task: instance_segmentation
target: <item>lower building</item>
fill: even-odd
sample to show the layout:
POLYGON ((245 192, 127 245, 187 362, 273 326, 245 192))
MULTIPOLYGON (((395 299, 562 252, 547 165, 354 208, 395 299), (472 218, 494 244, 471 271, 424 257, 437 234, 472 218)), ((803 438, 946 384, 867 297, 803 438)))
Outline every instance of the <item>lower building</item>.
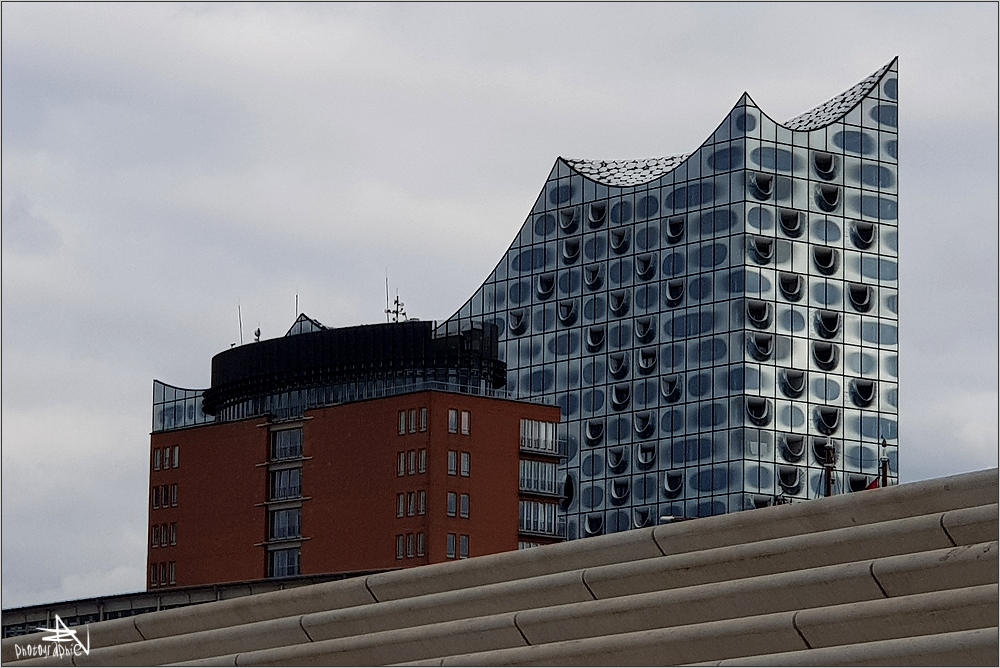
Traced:
POLYGON ((199 392, 189 421, 187 393, 159 384, 155 390, 158 425, 151 436, 148 583, 150 589, 260 579, 409 567, 513 550, 558 541, 562 531, 556 520, 560 493, 556 479, 561 450, 556 438, 559 407, 492 396, 492 389, 480 382, 447 383, 448 374, 466 379, 491 365, 489 345, 469 337, 433 338, 431 323, 400 323, 336 330, 326 329, 314 322, 315 330, 225 351, 213 364, 213 391, 199 392), (205 395, 217 413, 215 420, 205 410, 205 395), (175 418, 167 429, 164 414, 175 418), (297 363, 308 360, 308 372, 297 363))

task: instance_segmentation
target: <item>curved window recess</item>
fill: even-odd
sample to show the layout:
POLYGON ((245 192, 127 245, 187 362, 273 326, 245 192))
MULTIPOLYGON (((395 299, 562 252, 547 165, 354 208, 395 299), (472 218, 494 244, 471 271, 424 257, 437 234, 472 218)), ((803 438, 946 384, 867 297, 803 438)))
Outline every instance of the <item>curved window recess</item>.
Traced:
POLYGON ((605 430, 605 423, 603 419, 596 419, 594 420, 589 420, 586 425, 584 434, 586 443, 591 447, 599 445, 603 441, 605 430))
POLYGON ((518 310, 510 311, 508 314, 508 324, 510 331, 514 334, 523 334, 527 328, 527 309, 520 309, 518 310))
POLYGON ((753 509, 759 509, 772 506, 774 501, 773 497, 767 495, 757 494, 752 494, 750 499, 753 509))
POLYGON ((871 309, 872 301, 872 291, 870 287, 862 284, 858 284, 850 283, 848 290, 849 300, 852 306, 856 311, 864 313, 871 309))
POLYGON ((672 375, 662 376, 660 380, 660 388, 661 394, 667 403, 676 403, 681 399, 682 393, 682 386, 680 374, 670 374, 672 375))
POLYGON ((642 438, 647 438, 653 435, 656 426, 655 417, 651 411, 643 411, 635 414, 633 426, 637 435, 642 438))
POLYGON ((877 385, 875 381, 864 379, 852 379, 849 384, 851 398, 853 403, 862 408, 870 406, 873 402, 876 395, 877 385))
POLYGON ((778 470, 778 482, 783 491, 792 494, 798 493, 801 488, 802 480, 802 476, 801 471, 798 467, 779 465, 778 470))
POLYGON ((678 216, 670 218, 661 225, 666 242, 671 245, 679 243, 683 239, 685 226, 685 221, 684 217, 678 216))
POLYGON ((631 384, 627 383, 621 383, 613 385, 611 396, 612 409, 620 411, 626 409, 630 402, 631 388, 631 384))
POLYGON ((790 462, 797 462, 801 460, 805 452, 805 439, 803 435, 785 434, 781 438, 781 452, 783 457, 790 462))
POLYGON ((666 288, 664 295, 665 302, 668 307, 675 307, 681 304, 683 300, 684 288, 684 279, 674 279, 667 281, 666 288))
POLYGON ((580 216, 580 212, 579 207, 572 207, 570 208, 559 210, 559 225, 563 233, 572 233, 577 230, 580 216))
POLYGON ((639 349, 637 357, 637 364, 638 370, 641 375, 647 375, 655 371, 657 363, 657 349, 653 347, 639 349))
POLYGON ((765 426, 771 422, 772 412, 771 404, 766 398, 760 397, 746 397, 746 412, 748 417, 753 424, 760 426, 765 426))
POLYGON ((602 286, 604 278, 604 265, 596 264, 584 267, 584 283, 589 290, 596 290, 602 286))
POLYGON ((789 301, 796 302, 800 301, 803 296, 804 288, 804 282, 802 276, 793 273, 783 272, 779 272, 778 277, 779 288, 784 298, 789 301))
POLYGON ((632 522, 634 528, 642 528, 650 525, 651 515, 649 508, 635 508, 633 511, 632 522))
POLYGON ((609 449, 607 463, 608 467, 612 472, 621 473, 626 467, 628 462, 625 456, 625 447, 615 447, 609 449))
POLYGON ((580 240, 576 238, 572 239, 567 239, 563 240, 562 257, 564 264, 573 264, 579 259, 580 253, 580 240))
POLYGON ((770 198, 773 192, 774 182, 774 176, 770 174, 766 174, 758 172, 749 174, 749 184, 751 193, 757 200, 766 200, 770 198))
POLYGON ((766 361, 772 357, 774 350, 774 339, 771 334, 761 333, 753 333, 748 336, 748 348, 750 353, 753 358, 759 361, 766 361))
POLYGON ((873 223, 869 223, 856 221, 851 224, 850 232, 851 240, 856 247, 863 250, 871 248, 875 241, 877 226, 873 223))
POLYGON ((576 300, 565 300, 558 303, 557 314, 558 318, 561 323, 568 326, 574 324, 577 318, 578 310, 576 300))
POLYGON ((655 319, 650 316, 635 319, 634 330, 635 336, 638 341, 642 343, 649 343, 655 336, 656 331, 655 324, 655 319))
POLYGON ((597 325, 588 328, 586 338, 586 346, 589 352, 595 352, 603 348, 606 337, 606 327, 603 325, 597 325))
POLYGON ((838 366, 839 360, 839 352, 837 346, 829 343, 813 342, 812 347, 812 355, 816 363, 821 369, 829 371, 834 369, 838 366))
POLYGON ((639 445, 636 451, 636 459, 637 467, 641 470, 646 470, 650 468, 655 464, 656 456, 656 446, 652 443, 644 443, 639 445))
POLYGON ((756 263, 764 265, 770 262, 774 255, 774 240, 766 237, 750 236, 748 239, 748 248, 751 257, 756 263))
POLYGON ((607 217, 607 203, 603 202, 589 204, 588 213, 588 224, 591 229, 596 229, 602 226, 607 217))
POLYGON ((767 328, 771 322, 771 307, 769 303, 761 300, 747 300, 746 311, 750 324, 757 328, 762 329, 767 328))
POLYGON ((778 214, 779 225, 785 235, 796 239, 802 235, 804 226, 801 213, 797 211, 786 209, 779 209, 778 214))
POLYGON ((621 379, 627 375, 629 370, 628 359, 628 354, 624 352, 616 352, 609 355, 609 374, 616 379, 621 379))
POLYGON ((816 173, 821 179, 830 180, 836 175, 836 160, 834 154, 823 152, 813 152, 813 165, 816 173))
POLYGON ((630 482, 629 478, 620 478, 612 480, 610 492, 610 500, 613 505, 622 505, 628 500, 630 491, 630 482))
POLYGON ((547 273, 538 275, 536 288, 537 294, 540 299, 548 299, 553 295, 555 287, 555 275, 552 273, 547 273))
POLYGON ((834 440, 826 438, 813 438, 813 453, 817 462, 821 465, 829 463, 835 464, 837 459, 837 444, 834 440))
POLYGON ((656 268, 655 258, 653 254, 636 255, 635 271, 637 276, 642 280, 650 280, 655 276, 656 268))
POLYGON ((868 476, 861 474, 850 474, 848 477, 849 492, 856 492, 866 490, 871 481, 868 476))
POLYGON ((682 471, 668 471, 664 477, 663 487, 665 496, 669 499, 675 498, 681 495, 683 488, 684 477, 682 471))
POLYGON ((841 323, 841 313, 827 310, 820 310, 816 312, 815 321, 815 327, 819 336, 825 339, 830 339, 834 338, 839 334, 841 323))
POLYGON ((623 316, 628 313, 630 303, 629 296, 630 292, 627 290, 617 290, 609 293, 609 307, 613 314, 617 316, 623 316))
POLYGON ((827 275, 831 275, 835 273, 839 266, 839 254, 836 249, 822 246, 815 246, 813 252, 813 258, 815 266, 821 274, 827 275))
POLYGON ((610 242, 611 250, 616 254, 623 254, 628 250, 630 237, 630 228, 622 228, 611 230, 610 235, 610 242))
POLYGON ((840 193, 840 189, 838 186, 823 184, 818 184, 816 190, 816 202, 819 208, 824 211, 829 212, 835 211, 839 203, 840 193))
POLYGON ((575 488, 572 476, 566 474, 563 478, 562 483, 560 487, 562 491, 562 498, 559 503, 560 509, 564 511, 568 510, 574 499, 575 495, 575 488))
POLYGON ((588 514, 584 523, 584 532, 586 536, 594 536, 603 534, 604 522, 604 514, 588 514))
POLYGON ((806 372, 800 370, 788 369, 783 369, 780 374, 780 387, 783 393, 790 398, 797 398, 803 395, 806 386, 807 376, 806 372))

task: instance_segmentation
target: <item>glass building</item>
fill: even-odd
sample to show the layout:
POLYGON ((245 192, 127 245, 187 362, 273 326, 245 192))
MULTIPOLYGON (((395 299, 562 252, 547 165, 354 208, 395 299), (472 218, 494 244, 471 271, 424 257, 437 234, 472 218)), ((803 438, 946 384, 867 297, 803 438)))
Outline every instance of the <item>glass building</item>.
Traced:
POLYGON ((454 334, 488 321, 499 326, 499 352, 507 367, 507 391, 515 397, 549 400, 561 407, 568 459, 561 470, 561 515, 569 539, 653 525, 666 516, 705 516, 863 489, 878 478, 881 457, 887 457, 890 482, 897 479, 897 64, 895 60, 844 93, 785 124, 770 119, 745 94, 708 139, 692 153, 672 157, 622 161, 558 159, 514 242, 474 296, 440 328, 454 334))

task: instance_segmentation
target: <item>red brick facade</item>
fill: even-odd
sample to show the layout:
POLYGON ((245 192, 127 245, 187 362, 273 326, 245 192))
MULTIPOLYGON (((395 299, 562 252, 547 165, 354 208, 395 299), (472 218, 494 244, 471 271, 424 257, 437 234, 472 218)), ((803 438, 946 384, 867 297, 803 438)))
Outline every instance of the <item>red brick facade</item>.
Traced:
POLYGON ((313 574, 400 568, 517 549, 519 522, 519 459, 522 419, 558 423, 560 415, 557 407, 443 392, 427 391, 306 411, 302 419, 273 424, 262 418, 155 433, 151 436, 150 523, 147 575, 149 588, 196 585, 279 576, 297 548, 299 574, 313 574), (276 458, 272 447, 272 432, 293 430, 284 436, 293 445, 301 428, 301 453, 276 458))

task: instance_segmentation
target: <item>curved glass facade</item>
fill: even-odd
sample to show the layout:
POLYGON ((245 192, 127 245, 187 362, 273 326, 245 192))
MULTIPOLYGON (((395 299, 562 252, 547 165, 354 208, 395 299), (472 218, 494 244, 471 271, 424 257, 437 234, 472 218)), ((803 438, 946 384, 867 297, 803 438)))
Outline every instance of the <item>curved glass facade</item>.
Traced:
POLYGON ((510 249, 471 299, 442 328, 451 333, 485 322, 497 324, 510 396, 550 400, 561 407, 568 460, 560 469, 561 515, 571 539, 654 524, 663 516, 704 516, 824 495, 827 482, 823 463, 834 456, 833 494, 862 488, 879 473, 880 443, 886 440, 891 478, 897 477, 897 156, 896 61, 843 94, 784 125, 770 119, 745 95, 702 146, 689 155, 634 161, 558 160, 510 249))

